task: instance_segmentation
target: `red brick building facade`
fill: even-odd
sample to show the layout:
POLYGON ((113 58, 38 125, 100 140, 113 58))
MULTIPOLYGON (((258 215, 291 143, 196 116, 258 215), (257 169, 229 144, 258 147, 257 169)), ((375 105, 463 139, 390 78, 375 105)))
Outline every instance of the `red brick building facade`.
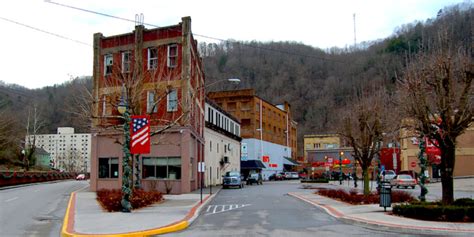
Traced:
POLYGON ((205 79, 201 60, 197 48, 197 43, 191 32, 191 19, 185 16, 180 24, 147 30, 143 25, 136 25, 134 32, 105 37, 100 32, 94 35, 93 97, 92 110, 93 119, 92 126, 91 191, 107 188, 121 188, 124 131, 122 125, 124 121, 116 106, 125 100, 131 115, 150 115, 151 132, 157 132, 151 139, 151 153, 140 155, 139 164, 133 163, 140 168, 133 176, 139 175, 142 187, 146 189, 157 189, 162 192, 185 193, 197 189, 199 185, 197 169, 197 163, 204 160, 204 94, 203 87, 205 79))

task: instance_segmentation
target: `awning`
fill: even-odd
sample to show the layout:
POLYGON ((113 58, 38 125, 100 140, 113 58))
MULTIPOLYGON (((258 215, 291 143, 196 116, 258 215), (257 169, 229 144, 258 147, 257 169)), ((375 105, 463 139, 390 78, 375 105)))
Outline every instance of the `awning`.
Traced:
POLYGON ((300 164, 294 161, 290 158, 286 157, 282 157, 284 158, 283 160, 283 164, 286 165, 296 166, 300 165, 300 164))
POLYGON ((264 164, 259 160, 247 160, 245 161, 241 161, 241 169, 262 169, 266 168, 264 164))

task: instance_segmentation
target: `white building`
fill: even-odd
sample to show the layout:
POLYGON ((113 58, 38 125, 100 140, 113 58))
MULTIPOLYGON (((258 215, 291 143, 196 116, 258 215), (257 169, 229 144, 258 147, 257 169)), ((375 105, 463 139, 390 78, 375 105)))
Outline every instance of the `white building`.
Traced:
MULTIPOLYGON (((70 127, 59 127, 57 133, 58 134, 37 134, 35 143, 36 147, 42 148, 50 154, 54 168, 66 171, 85 172, 85 171, 90 172, 91 142, 91 134, 83 133, 74 133, 74 128, 70 127)), ((29 140, 27 136, 26 142, 33 141, 33 135, 31 135, 29 140)))
POLYGON ((240 124, 238 120, 228 113, 223 110, 217 105, 210 100, 206 98, 205 111, 206 111, 205 118, 206 125, 204 130, 205 146, 205 151, 204 155, 206 169, 204 179, 205 177, 204 186, 222 184, 222 176, 228 171, 240 171, 240 143, 241 139, 240 134, 240 124))

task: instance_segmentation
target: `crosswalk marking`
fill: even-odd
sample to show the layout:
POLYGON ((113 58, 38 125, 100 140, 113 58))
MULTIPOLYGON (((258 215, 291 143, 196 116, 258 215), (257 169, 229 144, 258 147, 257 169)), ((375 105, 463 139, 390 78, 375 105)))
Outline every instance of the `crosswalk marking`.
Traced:
POLYGON ((209 215, 216 214, 220 213, 237 209, 241 208, 252 205, 250 204, 228 204, 226 205, 209 205, 206 211, 206 214, 204 215, 209 215))

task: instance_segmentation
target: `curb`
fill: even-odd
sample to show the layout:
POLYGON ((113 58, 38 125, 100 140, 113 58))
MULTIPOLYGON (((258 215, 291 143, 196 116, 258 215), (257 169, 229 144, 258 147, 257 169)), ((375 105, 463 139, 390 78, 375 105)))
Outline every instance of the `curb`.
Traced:
POLYGON ((351 224, 360 224, 367 227, 371 227, 380 230, 381 226, 382 227, 388 230, 407 233, 414 233, 414 231, 420 231, 425 232, 429 234, 447 234, 449 231, 449 234, 469 234, 474 233, 474 229, 457 229, 453 228, 433 227, 418 226, 414 226, 399 224, 390 223, 379 221, 370 220, 362 218, 348 216, 343 213, 338 211, 329 205, 321 204, 317 202, 303 197, 297 194, 293 193, 288 193, 288 195, 301 200, 310 204, 318 207, 326 211, 330 215, 346 223, 351 224))
POLYGON ((114 236, 133 237, 141 237, 153 235, 157 235, 174 232, 180 231, 185 229, 191 225, 199 215, 202 208, 204 206, 214 198, 220 191, 220 190, 211 195, 203 199, 202 203, 200 202, 194 206, 182 220, 154 229, 145 230, 141 231, 124 233, 108 234, 88 234, 78 233, 74 231, 74 219, 75 211, 76 195, 76 191, 72 192, 70 198, 65 214, 61 231, 61 237, 80 237, 93 236, 110 237, 114 236))

